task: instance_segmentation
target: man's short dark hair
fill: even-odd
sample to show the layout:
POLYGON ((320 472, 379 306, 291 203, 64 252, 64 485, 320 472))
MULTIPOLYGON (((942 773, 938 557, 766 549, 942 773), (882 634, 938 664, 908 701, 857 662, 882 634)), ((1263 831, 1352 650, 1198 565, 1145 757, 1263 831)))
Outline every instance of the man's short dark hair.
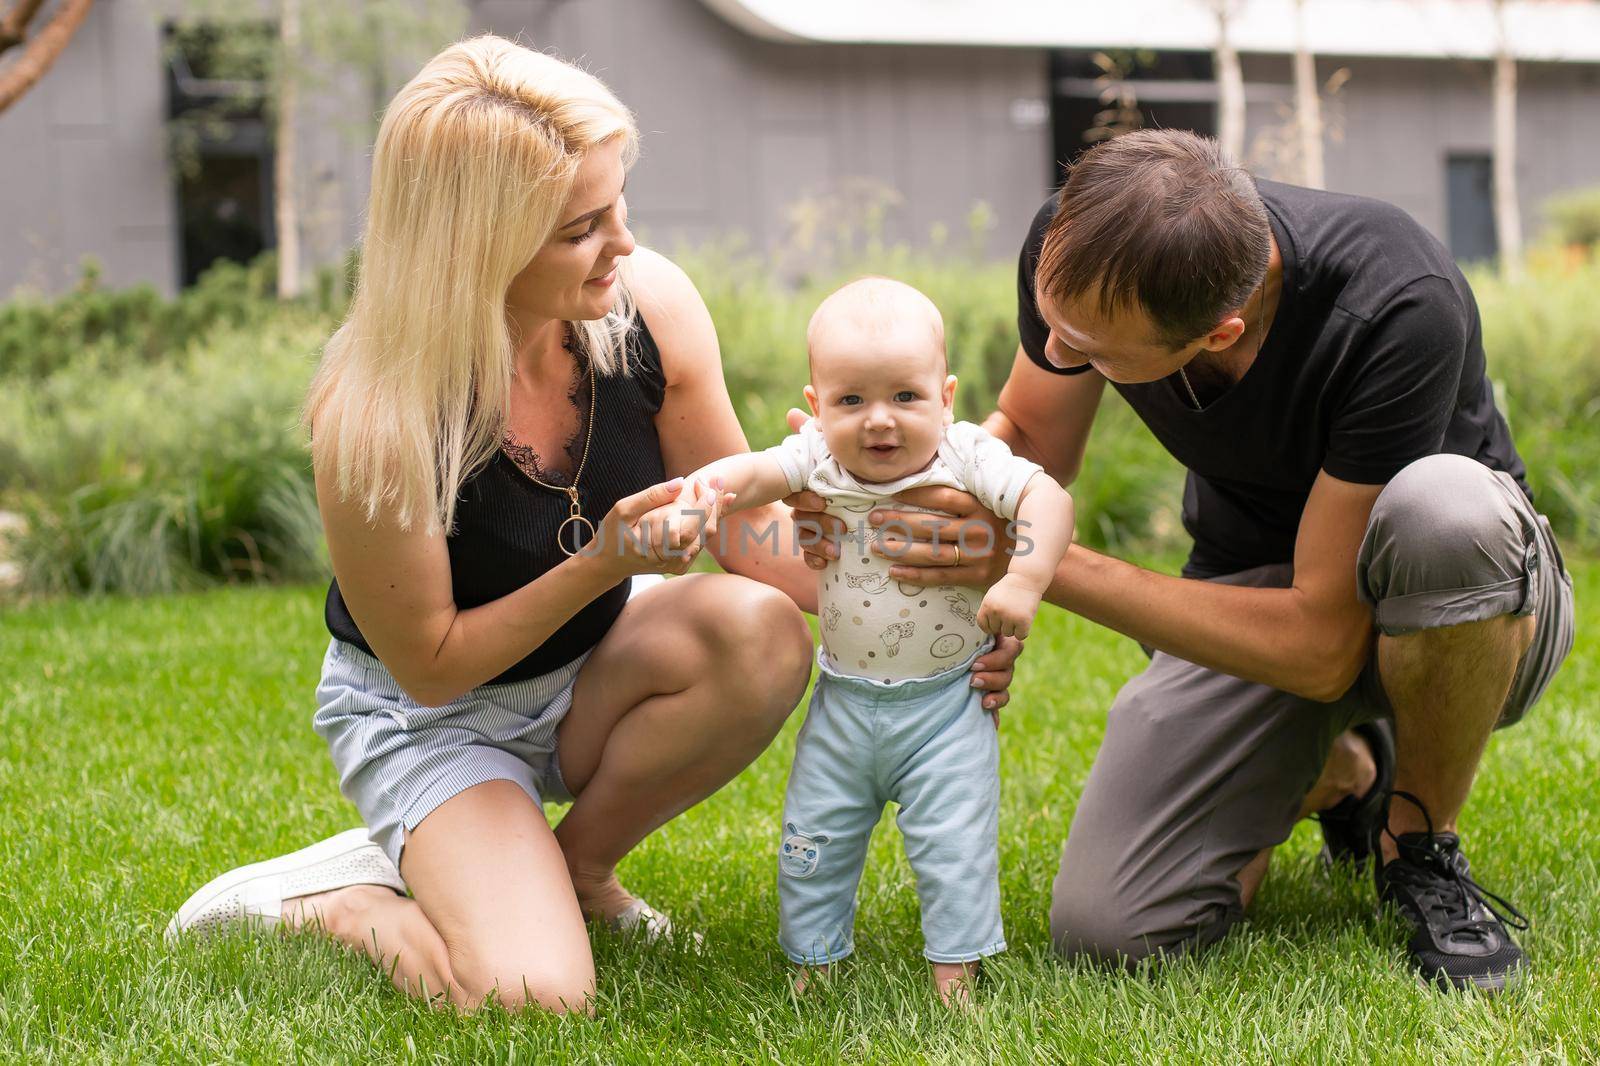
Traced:
POLYGON ((1270 230, 1265 209, 1250 174, 1229 159, 1216 141, 1182 130, 1139 130, 1089 149, 1073 164, 1059 196, 1057 212, 1046 230, 1037 270, 1038 289, 1057 304, 1097 289, 1101 313, 1110 314, 1119 308, 1141 305, 1153 322, 1162 342, 1175 349, 1209 332, 1229 311, 1240 309, 1265 276, 1270 256, 1270 230))

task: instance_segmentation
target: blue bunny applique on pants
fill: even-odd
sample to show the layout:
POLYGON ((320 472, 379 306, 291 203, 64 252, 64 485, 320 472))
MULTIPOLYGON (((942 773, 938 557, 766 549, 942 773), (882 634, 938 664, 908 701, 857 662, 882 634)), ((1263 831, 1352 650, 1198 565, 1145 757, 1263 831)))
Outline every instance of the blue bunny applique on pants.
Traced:
POLYGON ((900 805, 897 820, 916 879, 927 960, 938 963, 968 962, 1005 950, 998 884, 999 751, 996 728, 968 679, 969 665, 987 645, 956 666, 932 676, 887 683, 838 673, 819 651, 820 671, 800 734, 786 792, 779 856, 780 944, 793 963, 818 965, 839 960, 853 951, 856 896, 870 836, 888 801, 900 805))

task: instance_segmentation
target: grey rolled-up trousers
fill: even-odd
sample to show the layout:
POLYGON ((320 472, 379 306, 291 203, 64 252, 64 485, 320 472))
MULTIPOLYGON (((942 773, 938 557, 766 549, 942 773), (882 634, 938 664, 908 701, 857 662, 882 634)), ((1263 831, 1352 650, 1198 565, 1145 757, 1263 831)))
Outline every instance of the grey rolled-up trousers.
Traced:
MULTIPOLYGON (((1146 669, 1123 686, 1109 712, 1106 733, 1072 822, 1054 887, 1050 929, 1061 953, 1128 965, 1153 955, 1179 953, 1213 943, 1243 916, 1237 873, 1259 852, 1286 840, 1336 738, 1353 724, 1393 715, 1379 680, 1375 654, 1357 684, 1337 702, 1321 703, 1216 672, 1157 651, 1146 669)), ((1381 633, 1395 635, 1506 615, 1536 615, 1536 635, 1519 666, 1499 724, 1514 723, 1539 699, 1573 644, 1573 586, 1549 527, 1510 477, 1462 456, 1436 455, 1413 462, 1386 485, 1375 503, 1353 577, 1381 633)), ((1293 568, 1278 564, 1220 578, 1221 582, 1260 587, 1289 586, 1293 568)))

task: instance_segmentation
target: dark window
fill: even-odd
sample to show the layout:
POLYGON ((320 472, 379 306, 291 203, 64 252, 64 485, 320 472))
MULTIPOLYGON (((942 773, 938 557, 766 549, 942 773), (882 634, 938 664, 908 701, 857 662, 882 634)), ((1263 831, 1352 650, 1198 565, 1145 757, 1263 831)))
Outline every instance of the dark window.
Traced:
POLYGON ((1486 153, 1452 153, 1446 159, 1447 195, 1447 227, 1449 248, 1456 259, 1463 262, 1493 260, 1499 252, 1494 219, 1492 156, 1486 153))
POLYGON ((1103 52, 1056 51, 1050 55, 1053 155, 1055 166, 1050 179, 1053 187, 1063 179, 1060 167, 1113 131, 1135 128, 1175 128, 1214 137, 1216 130, 1216 93, 1211 54, 1202 52, 1115 50, 1103 52))
POLYGON ((170 25, 166 27, 169 132, 177 180, 176 192, 182 284, 191 285, 218 258, 246 262, 276 244, 272 212, 273 165, 272 130, 264 115, 265 85, 264 59, 273 44, 274 26, 263 22, 241 22, 222 27, 207 25, 170 25))

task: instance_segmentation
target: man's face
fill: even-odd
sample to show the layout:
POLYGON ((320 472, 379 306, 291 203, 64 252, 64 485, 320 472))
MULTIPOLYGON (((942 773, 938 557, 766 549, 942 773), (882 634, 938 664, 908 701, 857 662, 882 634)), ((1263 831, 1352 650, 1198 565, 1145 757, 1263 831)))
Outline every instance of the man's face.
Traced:
POLYGON ((1110 381, 1127 384, 1157 381, 1174 374, 1209 345, 1204 337, 1174 349, 1158 338, 1156 329, 1142 307, 1119 306, 1109 314, 1102 314, 1095 293, 1082 294, 1058 305, 1042 292, 1035 293, 1041 316, 1051 331, 1045 347, 1045 357, 1055 367, 1066 368, 1091 365, 1110 381))

